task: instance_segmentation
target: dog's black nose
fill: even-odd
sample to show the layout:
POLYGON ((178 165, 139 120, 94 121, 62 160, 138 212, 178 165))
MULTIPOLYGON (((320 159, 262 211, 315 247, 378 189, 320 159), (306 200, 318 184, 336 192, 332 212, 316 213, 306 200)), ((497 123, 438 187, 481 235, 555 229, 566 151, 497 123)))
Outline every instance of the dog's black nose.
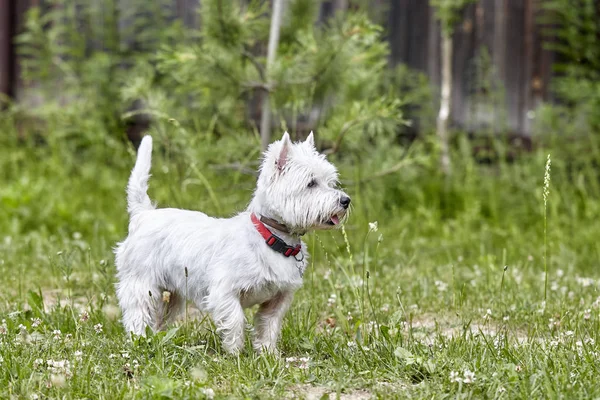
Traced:
POLYGON ((340 198, 340 203, 346 210, 349 207, 351 200, 349 197, 345 196, 344 196, 340 198))

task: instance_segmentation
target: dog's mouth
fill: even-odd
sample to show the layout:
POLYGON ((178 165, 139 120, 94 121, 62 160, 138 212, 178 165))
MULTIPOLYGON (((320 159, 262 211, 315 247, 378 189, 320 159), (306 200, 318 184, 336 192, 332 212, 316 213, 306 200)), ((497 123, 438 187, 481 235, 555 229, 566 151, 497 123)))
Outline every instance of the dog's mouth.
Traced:
POLYGON ((334 214, 326 223, 327 225, 334 226, 339 225, 340 221, 340 217, 336 214, 334 214))

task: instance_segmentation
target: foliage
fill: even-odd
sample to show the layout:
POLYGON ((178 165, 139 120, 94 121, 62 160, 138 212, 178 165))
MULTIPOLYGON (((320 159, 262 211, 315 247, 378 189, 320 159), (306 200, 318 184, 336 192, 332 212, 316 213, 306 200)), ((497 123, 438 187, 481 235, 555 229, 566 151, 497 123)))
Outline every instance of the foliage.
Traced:
POLYGON ((462 19, 462 12, 466 6, 477 1, 478 0, 430 0, 431 6, 435 8, 435 16, 440 21, 443 35, 447 36, 451 36, 454 31, 456 24, 462 19))
POLYGON ((597 111, 600 106, 600 12, 597 3, 593 0, 550 0, 542 3, 545 12, 540 22, 545 24, 548 38, 547 46, 560 54, 559 62, 556 66, 557 77, 553 80, 553 87, 557 96, 565 106, 558 111, 566 111, 573 124, 580 125, 580 134, 587 134, 590 126, 595 132, 600 126, 600 120, 597 111))
POLYGON ((392 137, 404 121, 397 92, 392 96, 380 89, 386 74, 388 47, 381 39, 382 29, 360 13, 351 13, 316 27, 316 3, 310 0, 295 0, 289 4, 277 59, 270 78, 265 76, 264 45, 268 37, 269 17, 265 2, 225 2, 218 0, 203 1, 200 10, 202 22, 199 29, 184 28, 172 17, 164 3, 156 2, 142 13, 142 2, 121 9, 114 0, 106 0, 100 4, 75 0, 55 0, 55 8, 44 13, 34 7, 28 15, 26 30, 19 38, 20 53, 25 57, 25 78, 36 83, 28 93, 40 106, 35 109, 36 115, 50 116, 65 108, 75 108, 79 112, 98 114, 108 130, 120 137, 126 123, 150 119, 157 130, 164 121, 176 121, 180 130, 194 134, 200 132, 220 138, 254 130, 262 95, 266 91, 272 92, 271 101, 278 125, 296 132, 314 128, 325 145, 346 146, 348 150, 359 150, 367 137, 392 137), (91 28, 84 36, 79 33, 80 25, 105 28, 91 28), (121 29, 122 21, 130 22, 126 30, 121 29))

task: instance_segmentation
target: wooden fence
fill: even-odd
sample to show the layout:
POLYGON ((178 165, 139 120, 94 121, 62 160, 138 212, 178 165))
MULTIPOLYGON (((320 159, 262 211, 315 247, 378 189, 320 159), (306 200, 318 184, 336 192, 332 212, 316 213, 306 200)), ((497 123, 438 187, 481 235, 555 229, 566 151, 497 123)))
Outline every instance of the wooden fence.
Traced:
MULTIPOLYGON (((453 121, 456 125, 473 132, 484 130, 495 132, 508 131, 518 135, 530 135, 536 109, 542 101, 550 100, 549 85, 552 75, 552 67, 556 57, 553 53, 544 49, 541 31, 542 27, 537 23, 540 12, 540 0, 481 0, 466 9, 461 23, 454 35, 454 70, 453 121)), ((390 64, 404 63, 427 74, 433 84, 439 87, 440 79, 440 29, 428 0, 376 0, 371 3, 377 19, 384 24, 391 51, 390 64)), ((44 4, 44 0, 0 0, 0 92, 19 98, 19 63, 12 45, 12 38, 23 27, 24 13, 29 7, 44 4)), ((196 26, 199 22, 196 10, 201 4, 201 0, 172 0, 177 15, 188 26, 196 26)), ((321 1, 320 19, 323 19, 349 4, 347 0, 321 1)), ((128 0, 120 0, 125 7, 128 0)))

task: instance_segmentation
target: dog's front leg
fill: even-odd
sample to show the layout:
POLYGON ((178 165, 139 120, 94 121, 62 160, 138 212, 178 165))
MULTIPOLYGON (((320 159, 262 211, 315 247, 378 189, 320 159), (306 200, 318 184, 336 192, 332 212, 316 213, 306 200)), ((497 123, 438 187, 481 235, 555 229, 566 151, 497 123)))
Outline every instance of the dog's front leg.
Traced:
POLYGON ((245 316, 240 301, 239 297, 232 293, 222 293, 218 295, 209 296, 208 303, 208 308, 212 315, 214 321, 217 327, 217 331, 222 337, 224 348, 230 353, 235 354, 243 350, 244 342, 245 316))
POLYGON ((283 318, 289 307, 293 298, 293 291, 280 292, 269 300, 261 304, 259 309, 256 314, 254 319, 255 325, 255 339, 253 344, 256 351, 260 352, 264 350, 275 352, 281 330, 283 318))

